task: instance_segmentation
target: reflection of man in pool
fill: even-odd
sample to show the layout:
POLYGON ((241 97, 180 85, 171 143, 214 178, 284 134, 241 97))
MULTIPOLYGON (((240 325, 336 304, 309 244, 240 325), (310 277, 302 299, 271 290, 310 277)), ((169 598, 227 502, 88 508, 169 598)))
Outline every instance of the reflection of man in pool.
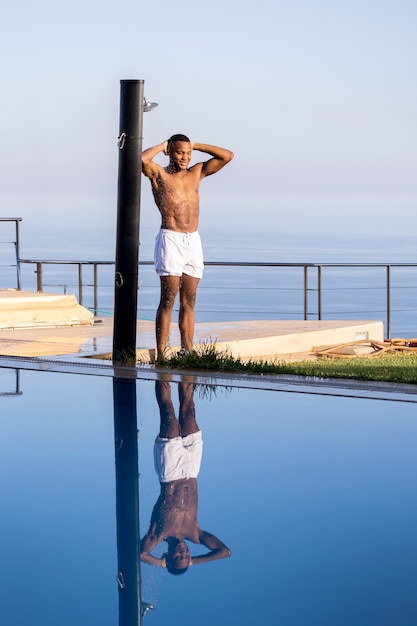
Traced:
POLYGON ((202 453, 202 436, 196 422, 195 407, 193 397, 193 384, 179 383, 179 399, 180 403, 179 418, 177 422, 171 396, 171 391, 169 382, 156 381, 156 395, 160 412, 160 432, 155 441, 154 452, 155 467, 160 481, 160 495, 153 509, 149 530, 141 541, 141 560, 146 563, 164 567, 172 574, 182 574, 192 565, 229 557, 232 552, 217 537, 201 529, 197 518, 198 506, 198 491, 196 478, 200 468, 202 453), (209 551, 205 554, 192 557, 185 540, 205 546, 209 551), (160 557, 153 556, 152 551, 162 540, 167 542, 168 552, 160 557))

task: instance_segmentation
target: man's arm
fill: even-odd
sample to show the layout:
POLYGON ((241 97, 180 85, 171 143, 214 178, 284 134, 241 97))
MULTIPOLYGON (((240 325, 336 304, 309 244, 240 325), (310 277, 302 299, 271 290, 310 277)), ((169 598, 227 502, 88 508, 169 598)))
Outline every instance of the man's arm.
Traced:
POLYGON ((209 549, 209 552, 203 555, 192 557, 190 565, 194 565, 204 563, 211 561, 231 557, 231 550, 219 539, 210 533, 200 530, 200 536, 199 534, 200 543, 209 549))
POLYGON ((142 539, 140 545, 140 560, 148 564, 162 567, 166 567, 166 562, 164 557, 159 558, 154 556, 151 552, 161 541, 157 537, 151 529, 142 539))
POLYGON ((144 175, 151 179, 156 179, 158 172, 158 165, 153 162, 154 157, 162 151, 166 156, 168 154, 167 149, 168 148, 167 141, 162 142, 162 143, 147 149, 142 152, 142 171, 144 175))
POLYGON ((211 175, 217 172, 233 159, 234 155, 230 150, 207 144, 192 142, 191 145, 193 150, 195 150, 206 153, 212 156, 212 158, 202 164, 201 174, 201 178, 211 175))

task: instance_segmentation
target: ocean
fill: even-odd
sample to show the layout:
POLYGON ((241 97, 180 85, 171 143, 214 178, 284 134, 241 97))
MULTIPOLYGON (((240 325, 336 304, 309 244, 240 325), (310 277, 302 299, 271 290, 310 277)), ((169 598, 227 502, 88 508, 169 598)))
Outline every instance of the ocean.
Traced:
MULTIPOLYGON (((416 261, 414 236, 408 233, 375 235, 331 233, 291 232, 284 234, 252 227, 243 222, 232 229, 223 228, 220 234, 216 225, 205 224, 201 231, 206 262, 244 263, 323 264, 320 278, 316 267, 308 268, 307 305, 308 319, 318 319, 320 308, 322 320, 340 319, 383 320, 387 337, 417 337, 417 266, 411 266, 416 261), (387 264, 393 264, 390 270, 390 316, 387 312, 387 264), (382 266, 348 267, 348 264, 378 264, 382 266), (325 264, 347 264, 343 267, 326 267, 325 264), (319 278, 321 282, 321 302, 318 296, 319 278)), ((304 267, 207 266, 199 287, 196 309, 196 322, 214 322, 261 319, 304 319, 304 267)), ((66 228, 60 232, 59 227, 27 231, 23 221, 20 226, 20 258, 30 260, 68 260, 114 262, 115 229, 96 222, 91 228, 66 228)), ((139 266, 138 319, 154 320, 159 298, 159 282, 152 266, 139 266)), ((78 296, 78 265, 43 265, 43 284, 45 293, 74 293, 78 296)), ((16 284, 14 242, 14 224, 1 223, 0 252, 0 288, 14 288, 16 284)), ((114 265, 103 265, 98 268, 98 316, 112 315, 114 292, 114 265)), ((140 261, 152 261, 154 236, 158 227, 157 221, 146 219, 141 229, 139 255, 140 261)), ((94 307, 92 266, 83 266, 82 304, 90 309, 94 307)), ((36 265, 23 262, 21 266, 21 288, 27 291, 36 291, 36 265)), ((176 310, 172 321, 176 321, 176 310)))

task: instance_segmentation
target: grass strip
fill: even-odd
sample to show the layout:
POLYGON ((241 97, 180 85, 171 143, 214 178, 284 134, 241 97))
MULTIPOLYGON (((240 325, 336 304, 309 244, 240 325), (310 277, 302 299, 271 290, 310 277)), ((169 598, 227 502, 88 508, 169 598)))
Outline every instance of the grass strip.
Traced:
POLYGON ((403 352, 387 353, 374 356, 353 356, 349 358, 332 358, 320 357, 316 359, 290 362, 284 361, 263 361, 251 360, 243 362, 238 358, 234 358, 227 352, 217 351, 215 343, 199 344, 196 350, 184 356, 173 355, 166 359, 162 364, 167 367, 175 369, 191 369, 238 373, 273 374, 282 374, 321 378, 335 378, 398 383, 417 384, 417 353, 403 352))

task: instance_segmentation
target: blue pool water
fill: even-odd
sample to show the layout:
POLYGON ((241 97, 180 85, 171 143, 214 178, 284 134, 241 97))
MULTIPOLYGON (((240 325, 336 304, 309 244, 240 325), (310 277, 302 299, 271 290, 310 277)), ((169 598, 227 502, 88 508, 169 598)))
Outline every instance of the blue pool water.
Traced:
MULTIPOLYGON (((145 564, 140 567, 142 600, 155 606, 142 618, 145 626, 169 624, 181 626, 208 625, 325 626, 414 625, 417 620, 417 501, 415 493, 417 424, 415 403, 317 395, 274 391, 198 384, 192 394, 197 422, 203 434, 203 456, 198 479, 198 518, 201 528, 213 534, 232 550, 232 557, 193 566, 182 576, 172 576, 163 568, 145 564)), ((134 538, 145 535, 161 488, 153 466, 153 445, 161 420, 153 380, 126 381, 112 377, 0 368, 0 475, 2 503, 0 522, 0 620, 2 624, 45 626, 132 624, 132 613, 126 610, 124 591, 130 587, 127 573, 123 590, 116 580, 126 558, 134 569, 134 538), (139 508, 136 516, 134 492, 138 493, 139 508), (139 463, 138 489, 134 486, 139 463)), ((178 383, 170 382, 171 398, 177 417, 179 408, 178 383)), ((204 553, 203 546, 190 544, 192 556, 204 553)))

